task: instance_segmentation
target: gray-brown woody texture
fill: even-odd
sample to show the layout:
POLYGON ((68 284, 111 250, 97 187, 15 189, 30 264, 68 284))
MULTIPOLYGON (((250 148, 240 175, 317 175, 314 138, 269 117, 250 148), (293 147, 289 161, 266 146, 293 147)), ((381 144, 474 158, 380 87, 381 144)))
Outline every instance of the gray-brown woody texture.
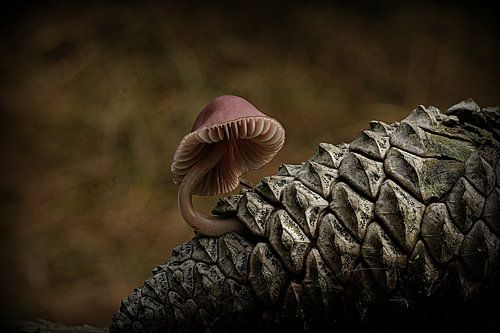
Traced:
POLYGON ((299 165, 282 165, 277 175, 263 178, 254 188, 220 200, 212 213, 224 216, 236 216, 247 225, 249 232, 245 236, 232 233, 215 238, 197 236, 175 249, 169 262, 156 268, 149 279, 126 298, 113 318, 110 332, 219 331, 247 330, 257 328, 264 330, 286 329, 302 331, 370 325, 385 327, 399 323, 445 328, 468 315, 478 314, 473 320, 475 324, 486 327, 497 327, 489 311, 498 304, 500 233, 500 163, 499 158, 500 108, 481 108, 471 99, 452 106, 444 116, 437 108, 420 106, 399 123, 387 124, 375 121, 350 144, 336 145, 321 143, 315 156, 299 165))

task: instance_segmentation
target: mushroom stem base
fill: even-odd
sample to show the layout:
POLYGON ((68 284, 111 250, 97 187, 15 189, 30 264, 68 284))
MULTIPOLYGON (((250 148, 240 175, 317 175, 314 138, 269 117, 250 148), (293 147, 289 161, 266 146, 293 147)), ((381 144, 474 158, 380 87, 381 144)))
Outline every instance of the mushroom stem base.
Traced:
POLYGON ((243 222, 236 218, 223 218, 215 216, 209 216, 195 210, 193 205, 192 198, 193 192, 201 180, 217 163, 222 157, 224 150, 223 142, 216 144, 212 144, 210 148, 206 153, 204 159, 200 159, 199 163, 191 168, 188 173, 184 176, 183 180, 179 188, 178 197, 178 205, 182 216, 187 223, 196 231, 207 236, 218 236, 230 232, 237 232, 242 233, 248 230, 243 222))

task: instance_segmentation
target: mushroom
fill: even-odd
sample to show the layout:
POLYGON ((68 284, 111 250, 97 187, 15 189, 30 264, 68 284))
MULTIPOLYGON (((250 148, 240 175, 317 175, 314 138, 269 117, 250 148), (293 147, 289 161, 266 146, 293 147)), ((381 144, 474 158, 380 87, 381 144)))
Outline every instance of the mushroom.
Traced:
POLYGON ((235 189, 239 183, 239 178, 243 173, 260 168, 272 160, 283 145, 285 138, 284 129, 278 121, 265 115, 259 111, 248 101, 238 96, 224 95, 216 98, 206 106, 198 115, 195 121, 191 132, 183 138, 175 153, 171 167, 173 175, 173 181, 178 187, 178 203, 181 214, 186 222, 198 232, 208 236, 217 236, 231 231, 244 232, 246 228, 242 221, 236 218, 225 218, 205 215, 195 210, 192 201, 192 195, 213 195, 226 193, 235 189))

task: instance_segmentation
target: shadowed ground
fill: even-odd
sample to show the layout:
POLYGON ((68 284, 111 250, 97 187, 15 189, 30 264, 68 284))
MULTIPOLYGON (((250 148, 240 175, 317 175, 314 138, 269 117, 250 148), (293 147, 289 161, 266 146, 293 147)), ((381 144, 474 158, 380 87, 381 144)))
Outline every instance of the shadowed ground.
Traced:
MULTIPOLYGON (((500 84, 498 30, 489 8, 429 4, 381 6, 373 2, 367 7, 294 2, 285 6, 246 1, 237 7, 230 3, 214 7, 193 3, 178 6, 151 1, 138 5, 109 2, 102 4, 21 6, 4 17, 0 55, 0 93, 2 149, 1 208, 1 316, 3 320, 41 318, 73 324, 107 325, 123 297, 150 275, 151 268, 167 260, 174 246, 192 237, 191 230, 183 223, 176 207, 176 189, 170 180, 170 161, 180 139, 188 132, 198 111, 217 94, 236 94, 248 99, 264 112, 281 121, 287 132, 286 146, 268 166, 244 177, 252 182, 275 172, 281 163, 295 163, 313 156, 316 143, 349 141, 373 119, 390 122, 399 120, 418 104, 435 105, 442 110, 469 96, 483 106, 498 105, 500 84)), ((199 208, 209 212, 216 199, 199 199, 199 208)))

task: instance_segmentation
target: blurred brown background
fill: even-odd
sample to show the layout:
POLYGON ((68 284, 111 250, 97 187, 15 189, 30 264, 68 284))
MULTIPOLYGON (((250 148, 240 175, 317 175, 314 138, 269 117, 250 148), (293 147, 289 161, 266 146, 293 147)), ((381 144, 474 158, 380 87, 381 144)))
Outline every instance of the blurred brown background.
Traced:
MULTIPOLYGON (((385 6, 373 1, 366 3, 291 2, 272 5, 257 1, 227 2, 217 6, 194 2, 172 3, 149 1, 141 3, 107 2, 76 3, 52 2, 35 5, 20 5, 3 12, 0 58, 1 156, 1 239, 0 311, 2 320, 39 317, 74 324, 107 325, 123 297, 150 275, 151 269, 169 259, 172 248, 193 236, 181 219, 176 206, 176 189, 170 181, 170 162, 179 141, 189 131, 198 111, 216 95, 235 94, 247 98, 265 113, 280 120, 288 132, 285 147, 267 167, 244 176, 252 182, 276 172, 281 163, 296 163, 313 155, 317 143, 351 141, 373 118, 389 122, 398 121, 419 104, 434 105, 443 110, 469 96, 483 106, 500 104, 499 35, 492 2, 475 5, 393 3, 385 6)), ((200 209, 209 212, 217 198, 197 199, 200 209)))

